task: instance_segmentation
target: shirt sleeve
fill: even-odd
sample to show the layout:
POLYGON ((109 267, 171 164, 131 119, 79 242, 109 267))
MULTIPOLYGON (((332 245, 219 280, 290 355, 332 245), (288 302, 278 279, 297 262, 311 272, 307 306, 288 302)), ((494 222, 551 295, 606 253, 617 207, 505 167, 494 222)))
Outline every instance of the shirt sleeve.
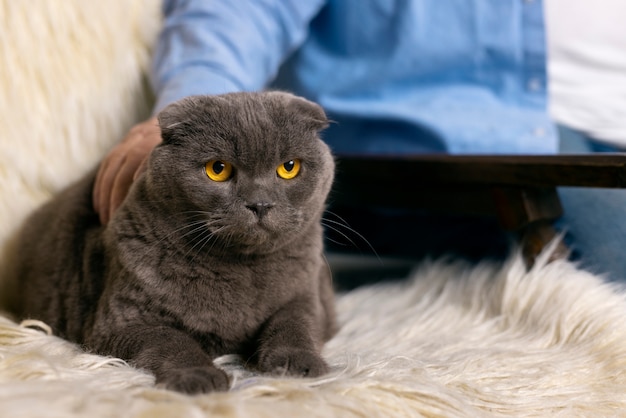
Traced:
POLYGON ((236 91, 253 91, 263 89, 276 75, 281 64, 293 50, 303 42, 308 32, 309 23, 322 7, 326 0, 249 0, 223 1, 189 0, 166 0, 164 4, 164 16, 163 27, 156 46, 151 72, 151 80, 157 96, 155 113, 177 99, 196 94, 218 94, 236 91))

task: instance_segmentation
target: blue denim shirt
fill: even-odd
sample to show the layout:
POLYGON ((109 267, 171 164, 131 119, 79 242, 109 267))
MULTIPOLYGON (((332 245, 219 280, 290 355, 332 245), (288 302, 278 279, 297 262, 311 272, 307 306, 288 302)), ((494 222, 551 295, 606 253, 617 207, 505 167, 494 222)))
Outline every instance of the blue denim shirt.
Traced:
POLYGON ((546 112, 546 53, 542 0, 246 0, 211 2, 201 0, 165 1, 164 28, 156 48, 152 77, 158 100, 156 110, 184 96, 277 88, 294 92, 321 104, 334 122, 323 136, 337 154, 354 153, 397 154, 408 152, 489 153, 554 153, 557 149, 556 131, 546 112))

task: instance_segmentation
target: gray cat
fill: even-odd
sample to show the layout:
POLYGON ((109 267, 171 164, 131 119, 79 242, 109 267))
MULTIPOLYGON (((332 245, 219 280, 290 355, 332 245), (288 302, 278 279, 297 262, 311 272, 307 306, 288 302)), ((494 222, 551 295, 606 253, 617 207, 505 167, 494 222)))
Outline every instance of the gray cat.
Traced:
POLYGON ((195 393, 229 389, 228 376, 211 361, 220 354, 237 353, 260 372, 301 376, 318 376, 329 370, 320 355, 321 345, 335 333, 334 297, 328 265, 324 263, 321 218, 334 175, 334 162, 329 150, 317 134, 329 124, 320 106, 285 92, 267 92, 191 97, 169 106, 158 115, 163 141, 150 155, 147 171, 137 179, 127 198, 106 227, 101 226, 92 206, 93 173, 61 194, 27 220, 18 248, 19 316, 46 321, 58 335, 81 344, 95 352, 119 357, 154 374, 157 382, 172 390, 195 393))

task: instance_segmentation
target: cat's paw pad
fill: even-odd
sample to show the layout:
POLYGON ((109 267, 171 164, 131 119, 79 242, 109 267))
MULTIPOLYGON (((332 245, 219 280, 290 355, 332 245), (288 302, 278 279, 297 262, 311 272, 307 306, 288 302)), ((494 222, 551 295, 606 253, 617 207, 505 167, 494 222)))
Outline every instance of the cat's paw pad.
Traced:
POLYGON ((283 347, 275 349, 261 357, 259 364, 259 369, 263 372, 279 375, 286 375, 308 377, 316 377, 327 373, 329 369, 325 361, 315 351, 296 348, 283 347))
POLYGON ((189 394, 193 394, 206 393, 218 391, 227 391, 230 385, 228 377, 225 372, 215 367, 189 367, 170 370, 156 381, 163 384, 167 389, 189 394))

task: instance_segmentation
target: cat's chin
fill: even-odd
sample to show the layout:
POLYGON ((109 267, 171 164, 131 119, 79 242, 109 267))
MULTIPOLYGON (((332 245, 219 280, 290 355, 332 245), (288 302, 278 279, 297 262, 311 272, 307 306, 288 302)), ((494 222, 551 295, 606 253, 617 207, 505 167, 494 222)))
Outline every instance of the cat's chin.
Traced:
POLYGON ((274 243, 268 242, 263 243, 258 243, 247 245, 241 243, 235 247, 230 248, 231 252, 246 256, 250 256, 257 255, 261 256, 270 254, 274 253, 279 250, 280 250, 281 246, 278 246, 274 243))
POLYGON ((245 255, 262 255, 271 253, 279 250, 289 244, 292 241, 286 237, 290 234, 285 234, 283 230, 280 232, 263 227, 258 225, 252 225, 244 230, 240 231, 240 234, 236 234, 236 238, 231 241, 230 249, 245 255), (237 244, 233 245, 234 241, 237 244))
POLYGON ((250 236, 248 241, 239 242, 242 244, 238 246, 242 254, 266 254, 274 252, 282 247, 276 239, 272 239, 271 234, 267 233, 257 233, 250 236))

